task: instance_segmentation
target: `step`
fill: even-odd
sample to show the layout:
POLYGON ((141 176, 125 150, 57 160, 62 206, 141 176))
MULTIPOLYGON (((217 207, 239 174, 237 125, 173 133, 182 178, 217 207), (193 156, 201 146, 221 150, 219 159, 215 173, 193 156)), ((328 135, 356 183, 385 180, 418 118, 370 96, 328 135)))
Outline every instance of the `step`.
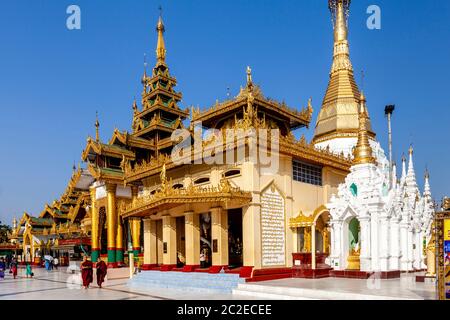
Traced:
POLYGON ((328 290, 313 289, 294 287, 281 287, 264 285, 248 284, 239 284, 237 288, 232 291, 234 295, 249 296, 260 298, 275 299, 283 300, 290 299, 296 300, 300 299, 311 300, 384 300, 405 300, 405 298, 377 295, 371 295, 359 293, 330 291, 328 290))
POLYGON ((185 291, 218 292, 223 293, 231 293, 233 289, 237 288, 239 283, 244 283, 246 279, 240 278, 238 274, 229 274, 221 273, 217 274, 201 273, 191 272, 193 273, 175 272, 147 271, 143 271, 137 275, 128 282, 130 287, 142 289, 161 288, 166 288, 185 291))

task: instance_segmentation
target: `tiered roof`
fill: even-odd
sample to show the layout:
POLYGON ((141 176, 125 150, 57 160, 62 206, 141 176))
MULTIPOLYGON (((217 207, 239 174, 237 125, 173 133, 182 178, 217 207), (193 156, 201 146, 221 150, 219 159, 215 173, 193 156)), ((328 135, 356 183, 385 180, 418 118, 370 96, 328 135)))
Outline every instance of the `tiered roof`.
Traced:
POLYGON ((165 44, 163 35, 165 28, 161 17, 160 17, 156 28, 158 35, 156 54, 157 61, 152 73, 151 77, 147 76, 145 69, 142 81, 143 86, 142 99, 142 110, 139 110, 135 101, 133 107, 134 114, 132 126, 134 138, 142 138, 149 141, 155 151, 155 155, 161 152, 167 153, 174 144, 170 141, 170 137, 173 131, 183 127, 182 121, 186 119, 189 115, 188 110, 181 110, 178 104, 182 98, 182 94, 175 91, 174 87, 176 86, 177 82, 175 77, 171 76, 165 60, 166 52, 165 44))

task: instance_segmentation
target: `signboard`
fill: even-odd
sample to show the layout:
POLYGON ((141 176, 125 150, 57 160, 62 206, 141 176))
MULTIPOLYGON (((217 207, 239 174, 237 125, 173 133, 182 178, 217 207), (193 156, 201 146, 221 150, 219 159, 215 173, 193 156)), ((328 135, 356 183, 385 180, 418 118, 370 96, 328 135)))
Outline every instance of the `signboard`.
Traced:
POLYGON ((284 199, 278 190, 272 184, 261 196, 261 235, 262 267, 280 266, 285 266, 286 262, 285 251, 285 206, 284 199))
POLYGON ((438 291, 438 295, 440 300, 450 300, 450 211, 446 212, 437 212, 435 221, 436 225, 436 235, 437 255, 437 259, 438 291))
POLYGON ((445 219, 444 222, 444 251, 443 249, 444 255, 444 281, 445 299, 449 300, 450 298, 450 219, 445 219))

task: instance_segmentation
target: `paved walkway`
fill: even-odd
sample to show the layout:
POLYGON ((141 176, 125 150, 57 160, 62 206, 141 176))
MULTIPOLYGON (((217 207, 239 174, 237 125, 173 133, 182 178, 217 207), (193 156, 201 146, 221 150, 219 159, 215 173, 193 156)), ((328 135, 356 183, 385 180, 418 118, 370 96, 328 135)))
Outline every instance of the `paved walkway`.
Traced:
POLYGON ((174 299, 211 300, 231 300, 242 299, 251 300, 257 298, 247 297, 242 297, 238 295, 212 294, 191 294, 187 292, 165 289, 160 289, 149 291, 143 291, 130 289, 127 284, 128 279, 107 280, 101 290, 94 282, 91 288, 87 289, 82 288, 81 283, 81 277, 80 273, 70 274, 63 268, 49 272, 41 268, 34 268, 35 277, 26 279, 24 269, 19 268, 18 278, 14 280, 11 275, 7 272, 4 281, 0 280, 0 299, 3 300, 170 300, 174 299))
POLYGON ((436 286, 432 283, 416 283, 415 278, 416 274, 402 274, 400 279, 383 280, 375 279, 362 280, 358 279, 329 278, 317 279, 313 280, 296 278, 276 280, 254 283, 239 284, 238 289, 233 292, 242 295, 248 295, 254 297, 277 299, 323 299, 356 300, 393 300, 397 299, 404 300, 432 300, 436 299, 436 286))
POLYGON ((80 273, 71 274, 66 272, 65 268, 49 272, 41 268, 34 268, 35 277, 31 279, 26 279, 24 269, 20 268, 18 279, 14 280, 10 274, 6 272, 6 278, 0 281, 0 300, 170 300, 174 299, 215 300, 293 299, 302 297, 308 299, 370 299, 370 295, 380 299, 435 299, 435 289, 433 284, 416 283, 413 275, 402 275, 402 279, 374 281, 329 278, 312 280, 304 279, 285 279, 261 282, 253 284, 243 284, 242 294, 208 294, 194 293, 169 289, 152 289, 143 291, 129 288, 127 284, 128 279, 107 280, 104 284, 104 288, 100 289, 95 284, 88 290, 81 288, 81 277, 80 273))

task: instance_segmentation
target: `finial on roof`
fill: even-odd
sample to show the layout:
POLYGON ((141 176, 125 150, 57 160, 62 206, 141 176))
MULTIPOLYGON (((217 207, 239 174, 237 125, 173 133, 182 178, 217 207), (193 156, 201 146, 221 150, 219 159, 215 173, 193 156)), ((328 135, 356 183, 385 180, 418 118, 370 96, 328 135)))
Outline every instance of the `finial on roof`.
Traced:
POLYGON ((357 144, 354 150, 354 158, 353 163, 354 165, 363 164, 375 164, 376 160, 373 156, 373 152, 369 142, 368 129, 368 117, 366 105, 366 100, 363 92, 361 92, 360 99, 359 118, 359 122, 358 137, 357 144))
POLYGON ((156 30, 158 34, 158 38, 156 51, 157 61, 157 65, 155 66, 165 65, 166 51, 164 39, 163 34, 165 31, 165 27, 162 18, 162 8, 160 5, 159 10, 160 10, 160 14, 157 25, 156 30))
POLYGON ((147 64, 146 53, 144 53, 144 64, 143 62, 144 67, 143 74, 141 82, 144 86, 144 87, 146 86, 147 76, 147 64))
POLYGON ((96 142, 99 142, 99 128, 100 124, 98 118, 98 111, 96 111, 96 120, 95 124, 96 130, 96 142))
POLYGON ((133 103, 132 108, 135 114, 138 113, 138 108, 136 100, 136 99, 135 97, 133 103))
POLYGON ((414 151, 413 146, 411 143, 409 150, 409 155, 412 156, 414 151))
POLYGON ((248 67, 247 65, 247 84, 251 84, 252 82, 252 70, 249 65, 248 67))

